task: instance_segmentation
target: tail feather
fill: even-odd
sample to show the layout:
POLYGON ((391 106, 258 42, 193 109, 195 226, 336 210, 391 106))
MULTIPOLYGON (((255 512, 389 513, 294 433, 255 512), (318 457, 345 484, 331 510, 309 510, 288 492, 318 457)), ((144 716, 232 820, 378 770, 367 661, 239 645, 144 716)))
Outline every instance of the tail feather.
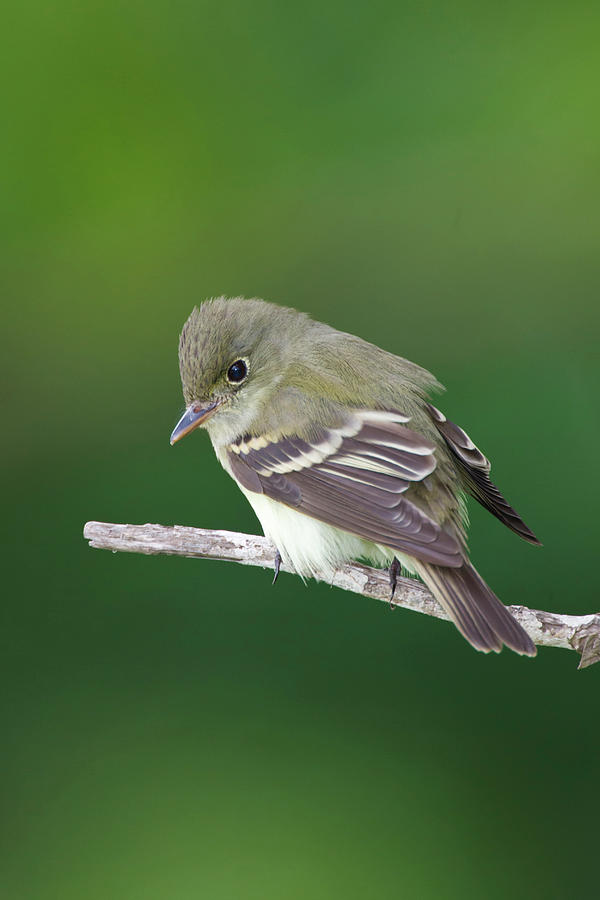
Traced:
POLYGON ((536 648, 532 640, 483 580, 468 560, 459 568, 440 567, 414 560, 415 569, 451 618, 458 629, 473 647, 484 652, 500 652, 504 644, 521 655, 536 656, 536 648))

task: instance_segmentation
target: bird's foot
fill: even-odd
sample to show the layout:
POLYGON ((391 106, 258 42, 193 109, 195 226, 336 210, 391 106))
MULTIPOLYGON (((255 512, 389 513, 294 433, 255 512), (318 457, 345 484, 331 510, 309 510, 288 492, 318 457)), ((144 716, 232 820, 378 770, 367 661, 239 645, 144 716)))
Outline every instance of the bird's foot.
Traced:
POLYGON ((274 575, 272 583, 273 586, 275 584, 279 576, 282 559, 280 552, 277 549, 274 562, 274 575))
POLYGON ((394 608, 393 600, 397 584, 397 578, 401 571, 401 565, 398 559, 394 557, 392 562, 388 569, 389 581, 391 592, 389 600, 390 609, 394 608))

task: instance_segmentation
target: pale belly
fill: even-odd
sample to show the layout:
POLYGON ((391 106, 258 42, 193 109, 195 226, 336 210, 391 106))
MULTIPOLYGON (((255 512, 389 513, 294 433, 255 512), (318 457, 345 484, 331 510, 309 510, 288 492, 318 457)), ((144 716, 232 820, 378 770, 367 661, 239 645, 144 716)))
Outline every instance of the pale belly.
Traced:
POLYGON ((315 519, 262 495, 248 491, 240 487, 255 511, 265 534, 277 547, 284 563, 290 566, 303 578, 312 577, 329 580, 343 563, 364 558, 380 568, 389 565, 395 554, 406 569, 412 569, 410 558, 371 542, 315 519))
POLYGON ((223 467, 234 480, 251 505, 261 524, 264 533, 277 547, 284 563, 303 578, 314 577, 324 580, 331 580, 337 569, 345 563, 361 559, 367 560, 376 566, 383 567, 389 565, 395 556, 407 571, 414 572, 414 563, 410 557, 369 541, 313 518, 261 494, 249 491, 237 481, 230 469, 225 451, 215 447, 216 454, 223 467))

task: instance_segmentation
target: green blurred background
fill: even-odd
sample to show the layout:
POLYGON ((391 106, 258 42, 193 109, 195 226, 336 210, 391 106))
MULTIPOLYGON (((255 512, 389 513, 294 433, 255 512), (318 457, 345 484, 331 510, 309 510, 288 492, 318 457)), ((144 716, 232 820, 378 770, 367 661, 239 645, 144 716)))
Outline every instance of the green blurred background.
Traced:
POLYGON ((599 213, 598 4, 585 3, 317 3, 25 2, 5 10, 0 68, 5 126, 0 148, 1 244, 4 311, 3 371, 4 587, 1 660, 3 825, 0 894, 8 898, 166 898, 565 897, 597 891, 599 706, 600 668, 576 672, 576 654, 544 649, 533 663, 506 652, 493 658, 476 654, 447 624, 286 576, 271 590, 269 574, 228 564, 92 552, 81 537, 84 520, 178 523, 256 531, 252 510, 216 462, 205 434, 170 449, 168 437, 182 407, 176 354, 179 328, 195 302, 219 293, 254 295, 296 307, 426 365, 449 387, 440 405, 493 457, 496 480, 545 543, 541 551, 521 543, 484 512, 472 508, 474 560, 504 601, 577 614, 597 610, 599 213))

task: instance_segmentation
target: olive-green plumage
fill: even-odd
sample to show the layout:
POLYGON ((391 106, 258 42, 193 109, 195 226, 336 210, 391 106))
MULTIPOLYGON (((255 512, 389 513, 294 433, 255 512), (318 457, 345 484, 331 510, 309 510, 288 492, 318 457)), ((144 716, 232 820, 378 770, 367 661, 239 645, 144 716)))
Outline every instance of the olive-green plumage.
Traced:
POLYGON ((218 457, 252 503, 265 529, 284 557, 301 575, 326 572, 359 554, 383 563, 397 556, 405 566, 423 577, 466 637, 480 650, 499 650, 504 642, 520 653, 534 654, 534 645, 469 564, 466 547, 464 491, 468 491, 508 526, 532 543, 537 540, 488 478, 489 463, 465 434, 429 404, 429 394, 442 388, 428 371, 355 336, 340 332, 299 312, 257 300, 217 298, 194 309, 182 331, 179 350, 180 370, 187 411, 172 436, 174 441, 198 425, 206 426, 218 457))

